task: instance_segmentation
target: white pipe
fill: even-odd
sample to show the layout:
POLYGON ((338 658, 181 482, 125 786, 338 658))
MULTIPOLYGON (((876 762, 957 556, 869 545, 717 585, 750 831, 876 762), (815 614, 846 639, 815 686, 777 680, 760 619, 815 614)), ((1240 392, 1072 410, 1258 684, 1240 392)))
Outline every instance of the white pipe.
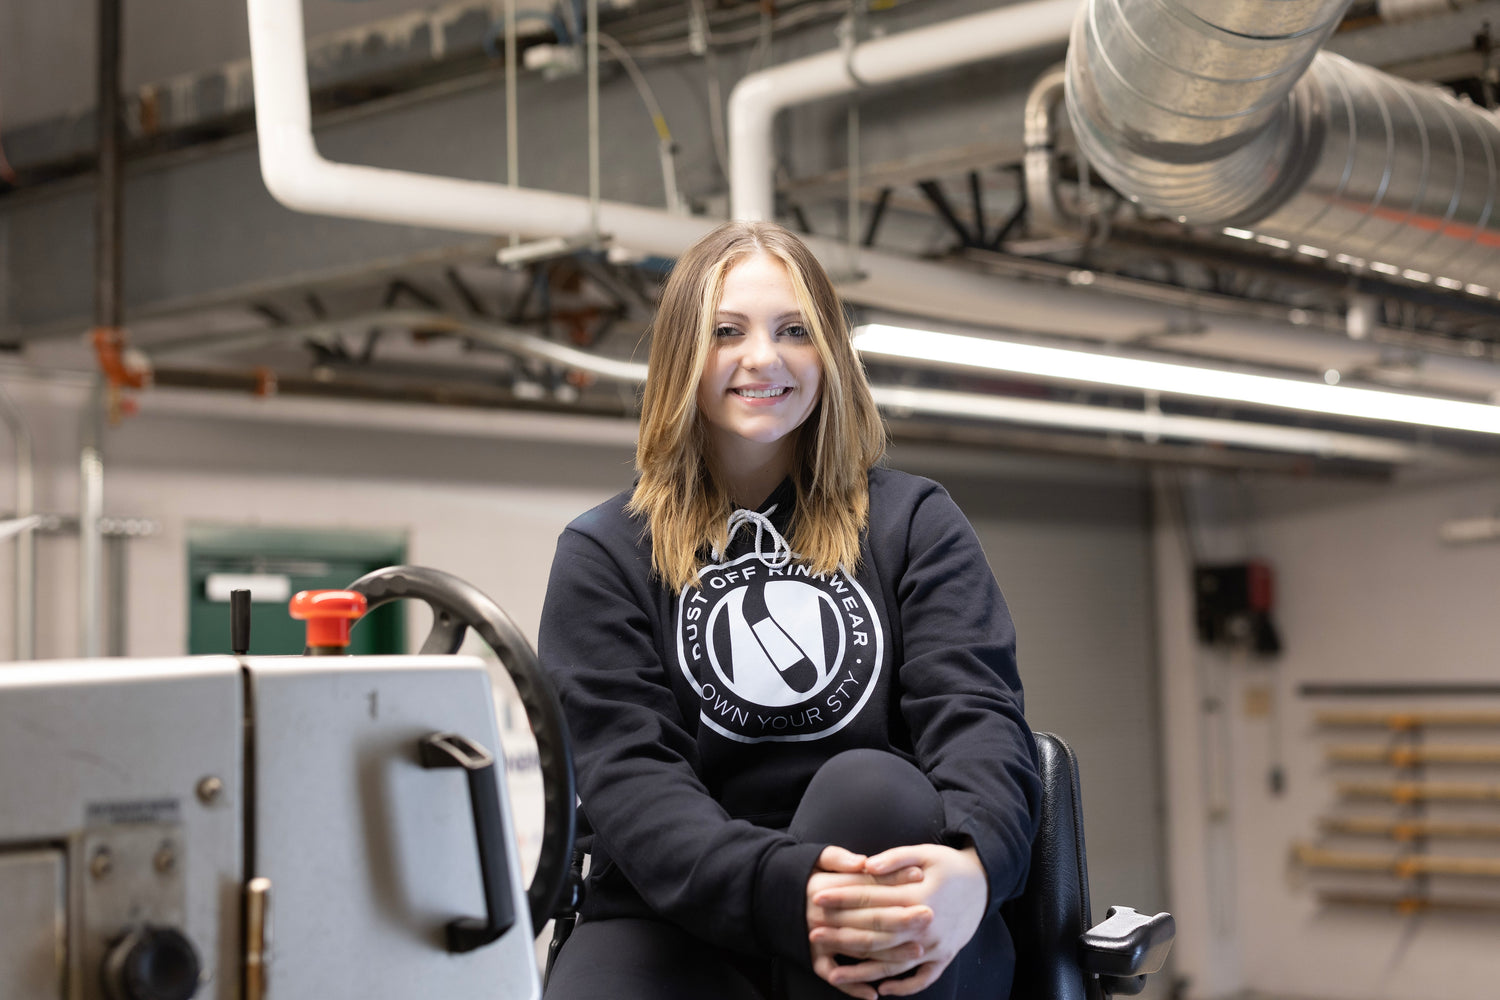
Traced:
MULTIPOLYGON (((35 527, 34 446, 24 415, 7 394, 0 387, 0 418, 11 430, 15 446, 15 498, 13 527, 17 524, 23 526, 16 532, 16 549, 14 565, 14 618, 13 659, 19 663, 35 659, 35 537, 30 529, 35 527)), ((0 538, 6 537, 5 532, 0 531, 0 538)))
MULTIPOLYGON (((581 237, 591 232, 589 198, 548 191, 328 161, 317 152, 312 133, 301 0, 247 0, 261 168, 267 188, 284 206, 304 212, 493 235, 581 237)), ((1082 288, 1071 290, 865 249, 859 259, 860 278, 841 283, 839 291, 848 302, 954 323, 1114 341, 1158 337, 1181 338, 1181 347, 1212 349, 1216 340, 1261 357, 1295 345, 1312 357, 1325 348, 1340 355, 1342 367, 1379 364, 1382 348, 1365 340, 1356 345, 1325 336, 1307 336, 1288 324, 1203 314, 1187 316, 1156 304, 1082 288), (1192 336, 1183 337, 1186 319, 1192 336)), ((1039 0, 873 41, 855 49, 854 70, 867 83, 885 82, 935 64, 934 44, 950 46, 948 66, 1036 46, 1064 36, 1078 0, 1039 0), (905 52, 905 38, 935 39, 905 52)), ((598 207, 598 230, 626 250, 675 257, 722 220, 687 216, 625 203, 602 201, 598 207)), ((1442 365, 1445 389, 1500 390, 1500 367, 1483 362, 1429 357, 1442 365)), ((843 54, 837 51, 786 65, 825 73, 837 69, 823 86, 849 87, 843 54)), ((814 238, 806 241, 820 260, 843 261, 847 248, 841 241, 814 238)), ((775 78, 755 73, 755 91, 764 91, 775 78)), ((730 174, 741 173, 735 164, 745 152, 735 151, 730 174)), ((770 107, 757 99, 747 107, 770 107)))
POLYGON ((852 92, 862 86, 888 85, 962 65, 1013 55, 1045 46, 1065 44, 1080 0, 1031 0, 865 42, 848 53, 838 48, 745 76, 734 88, 728 100, 731 207, 735 219, 766 220, 774 217, 774 174, 773 125, 776 114, 787 107, 852 92))
MULTIPOLYGON (((590 206, 587 198, 532 189, 328 161, 317 152, 312 133, 301 0, 247 0, 261 169, 267 188, 280 203, 297 211, 493 235, 516 231, 526 235, 582 235, 590 232, 590 206)), ((635 251, 675 256, 709 230, 718 220, 676 217, 655 209, 607 201, 599 203, 599 229, 635 251)))
POLYGON ((103 577, 103 539, 101 522, 103 511, 103 468, 102 455, 104 388, 97 380, 84 407, 79 486, 79 657, 96 658, 102 655, 103 577))

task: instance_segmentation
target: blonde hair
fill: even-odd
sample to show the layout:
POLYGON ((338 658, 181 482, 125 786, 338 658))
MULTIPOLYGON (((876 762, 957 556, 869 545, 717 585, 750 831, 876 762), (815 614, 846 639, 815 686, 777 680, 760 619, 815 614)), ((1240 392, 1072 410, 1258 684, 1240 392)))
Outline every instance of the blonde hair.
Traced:
POLYGON ((735 506, 725 485, 714 472, 706 450, 707 436, 695 395, 709 356, 725 275, 737 263, 756 254, 767 253, 785 266, 822 368, 822 387, 813 411, 797 432, 791 477, 798 497, 788 543, 813 572, 828 573, 843 565, 852 572, 859 564, 859 540, 868 518, 868 472, 885 450, 885 433, 862 366, 853 349, 848 321, 829 276, 804 243, 788 230, 772 223, 728 222, 708 234, 680 257, 666 285, 654 323, 636 457, 639 480, 626 510, 644 518, 651 539, 654 570, 675 593, 696 581, 706 546, 727 546, 727 519, 735 506))

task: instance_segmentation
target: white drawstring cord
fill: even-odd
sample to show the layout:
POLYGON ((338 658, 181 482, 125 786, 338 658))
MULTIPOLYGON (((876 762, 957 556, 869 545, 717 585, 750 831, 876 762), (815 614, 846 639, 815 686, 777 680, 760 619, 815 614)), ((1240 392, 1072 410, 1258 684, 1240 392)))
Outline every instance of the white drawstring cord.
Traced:
POLYGON ((728 519, 726 540, 722 552, 716 545, 711 552, 714 562, 722 561, 740 528, 748 524, 755 525, 754 551, 764 564, 773 568, 780 568, 789 565, 793 557, 790 546, 773 525, 768 515, 776 510, 774 505, 765 513, 743 509, 734 510, 728 519), (768 533, 772 541, 772 549, 768 555, 762 547, 763 536, 768 533))

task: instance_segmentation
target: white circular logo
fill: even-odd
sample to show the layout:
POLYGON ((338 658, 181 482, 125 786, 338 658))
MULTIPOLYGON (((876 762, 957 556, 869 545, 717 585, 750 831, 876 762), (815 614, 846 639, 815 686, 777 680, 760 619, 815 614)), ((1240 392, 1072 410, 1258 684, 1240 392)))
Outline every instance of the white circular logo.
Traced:
POLYGON ((854 579, 841 570, 829 575, 813 574, 804 565, 769 566, 754 551, 729 562, 703 568, 698 588, 684 589, 679 599, 677 630, 680 667, 701 699, 700 721, 727 737, 744 742, 813 740, 826 736, 845 726, 865 704, 880 672, 883 634, 868 596, 854 579))

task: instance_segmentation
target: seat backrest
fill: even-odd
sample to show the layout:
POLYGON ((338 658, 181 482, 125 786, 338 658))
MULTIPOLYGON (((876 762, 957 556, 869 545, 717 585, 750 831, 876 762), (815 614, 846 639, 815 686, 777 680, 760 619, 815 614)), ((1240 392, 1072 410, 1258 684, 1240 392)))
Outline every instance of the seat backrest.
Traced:
POLYGON ((1103 1000, 1097 978, 1084 972, 1080 964, 1080 936, 1091 924, 1086 857, 1076 757, 1070 747, 1053 733, 1036 732, 1042 792, 1041 822, 1033 844, 1028 881, 1021 895, 1005 904, 1003 912, 1016 947, 1016 970, 1010 1000, 1103 1000))

